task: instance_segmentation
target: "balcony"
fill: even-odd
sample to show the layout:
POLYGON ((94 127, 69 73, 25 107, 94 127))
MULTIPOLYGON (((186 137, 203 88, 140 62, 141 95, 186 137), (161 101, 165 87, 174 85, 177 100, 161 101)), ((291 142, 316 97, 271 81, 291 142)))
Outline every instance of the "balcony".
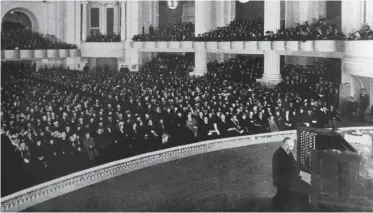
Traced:
POLYGON ((84 57, 105 57, 124 58, 125 56, 125 52, 126 46, 128 50, 131 47, 129 47, 127 42, 83 42, 81 46, 81 56, 84 57))
POLYGON ((37 59, 58 58, 79 57, 81 52, 77 49, 36 49, 34 50, 2 50, 1 53, 1 58, 5 60, 23 60, 37 59))

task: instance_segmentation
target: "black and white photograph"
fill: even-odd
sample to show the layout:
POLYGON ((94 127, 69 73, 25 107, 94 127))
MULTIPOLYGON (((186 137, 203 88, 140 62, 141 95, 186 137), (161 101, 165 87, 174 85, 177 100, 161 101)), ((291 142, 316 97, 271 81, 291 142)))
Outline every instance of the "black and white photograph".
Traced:
POLYGON ((1 212, 342 212, 373 212, 373 0, 16 0, 1 0, 1 188, 1 212))

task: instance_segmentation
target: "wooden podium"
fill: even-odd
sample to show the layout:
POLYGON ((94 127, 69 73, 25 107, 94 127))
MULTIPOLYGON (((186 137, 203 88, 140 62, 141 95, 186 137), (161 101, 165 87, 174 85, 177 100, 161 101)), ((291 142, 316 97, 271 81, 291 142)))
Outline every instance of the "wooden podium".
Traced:
POLYGON ((298 130, 298 162, 300 162, 302 170, 311 174, 311 203, 328 208, 335 211, 373 211, 373 155, 368 155, 360 154, 358 150, 350 144, 338 133, 323 129, 306 128, 302 128, 298 130))

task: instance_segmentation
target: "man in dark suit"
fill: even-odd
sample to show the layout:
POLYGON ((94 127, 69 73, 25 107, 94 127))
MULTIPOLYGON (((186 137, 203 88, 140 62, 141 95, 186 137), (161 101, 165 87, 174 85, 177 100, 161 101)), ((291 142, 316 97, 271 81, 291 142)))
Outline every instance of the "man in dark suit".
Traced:
POLYGON ((83 68, 83 70, 86 74, 87 73, 89 72, 89 68, 87 62, 83 68))
POLYGON ((294 204, 301 208, 308 204, 308 197, 310 190, 310 186, 305 182, 301 180, 300 173, 300 168, 292 153, 294 146, 294 140, 288 137, 283 140, 283 145, 274 152, 272 160, 272 166, 273 184, 277 189, 277 193, 273 199, 273 203, 276 208, 280 208, 281 211, 285 210, 288 211, 288 208, 295 208, 294 204))
POLYGON ((362 92, 360 96, 360 111, 359 115, 360 121, 364 121, 364 118, 366 110, 369 105, 370 100, 369 96, 366 92, 366 89, 362 89, 362 92))

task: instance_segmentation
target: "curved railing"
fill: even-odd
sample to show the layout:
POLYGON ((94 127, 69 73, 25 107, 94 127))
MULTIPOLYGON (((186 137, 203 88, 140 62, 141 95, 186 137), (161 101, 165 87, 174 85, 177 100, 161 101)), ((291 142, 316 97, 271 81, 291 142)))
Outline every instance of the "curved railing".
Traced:
MULTIPOLYGON (((268 133, 253 135, 219 139, 181 146, 144 154, 109 163, 99 166, 81 171, 41 184, 15 193, 2 198, 1 201, 1 211, 20 211, 45 201, 76 190, 108 179, 134 171, 166 162, 191 156, 220 150, 258 144, 282 141, 284 137, 289 137, 295 139, 297 138, 296 130, 268 133)), ((342 131, 358 130, 361 131, 373 131, 373 126, 369 127, 359 127, 341 128, 342 131)))

